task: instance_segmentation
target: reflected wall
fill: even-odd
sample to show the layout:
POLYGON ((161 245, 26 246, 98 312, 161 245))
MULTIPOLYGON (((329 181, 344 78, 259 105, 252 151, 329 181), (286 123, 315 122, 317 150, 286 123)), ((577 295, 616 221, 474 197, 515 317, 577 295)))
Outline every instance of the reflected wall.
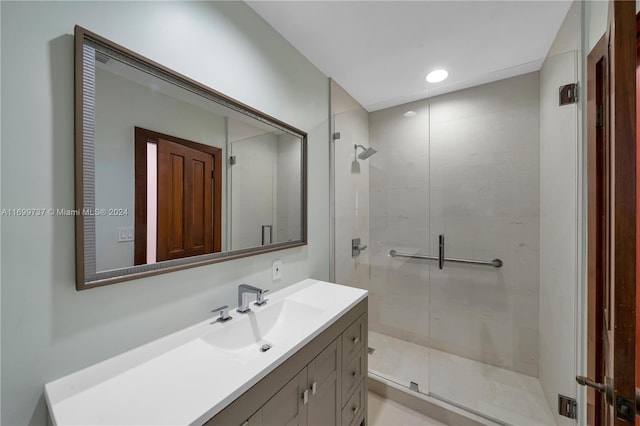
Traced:
MULTIPOLYGON (((225 118, 195 105, 163 93, 108 71, 97 62, 96 71, 96 121, 95 125, 96 139, 95 187, 96 206, 113 208, 125 210, 128 214, 96 217, 96 271, 103 271, 134 266, 134 241, 118 241, 118 230, 124 228, 134 229, 135 207, 134 148, 134 127, 140 127, 223 149, 223 158, 227 158, 225 146, 226 141, 225 118), (171 116, 171 120, 158 119, 171 116)), ((226 217, 223 209, 223 220, 222 229, 225 229, 226 217)), ((227 243, 223 240, 222 251, 227 250, 227 243)), ((222 199, 226 200, 224 183, 222 199)))

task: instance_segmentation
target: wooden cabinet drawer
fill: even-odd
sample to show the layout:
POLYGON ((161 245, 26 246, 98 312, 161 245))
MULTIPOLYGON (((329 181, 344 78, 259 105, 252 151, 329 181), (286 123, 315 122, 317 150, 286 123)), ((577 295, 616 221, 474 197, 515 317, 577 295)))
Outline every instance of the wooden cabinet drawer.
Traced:
POLYGON ((342 426, 350 426, 355 425, 358 420, 362 419, 362 414, 366 407, 365 402, 366 394, 365 396, 364 385, 365 381, 363 380, 359 383, 358 387, 342 410, 342 426))
POLYGON ((350 397, 352 392, 357 387, 365 373, 364 368, 363 350, 347 361, 342 370, 342 399, 343 403, 350 397))
POLYGON ((347 328, 343 334, 342 339, 343 365, 356 353, 362 350, 366 331, 364 328, 364 316, 360 316, 354 323, 347 328))

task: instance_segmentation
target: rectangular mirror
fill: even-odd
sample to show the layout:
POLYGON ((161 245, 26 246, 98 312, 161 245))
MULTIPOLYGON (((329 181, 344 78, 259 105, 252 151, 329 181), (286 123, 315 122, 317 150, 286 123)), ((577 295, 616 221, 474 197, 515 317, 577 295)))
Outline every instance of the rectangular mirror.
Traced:
POLYGON ((306 244, 306 133, 196 82, 80 27, 75 28, 76 175, 76 285, 78 290, 306 244))

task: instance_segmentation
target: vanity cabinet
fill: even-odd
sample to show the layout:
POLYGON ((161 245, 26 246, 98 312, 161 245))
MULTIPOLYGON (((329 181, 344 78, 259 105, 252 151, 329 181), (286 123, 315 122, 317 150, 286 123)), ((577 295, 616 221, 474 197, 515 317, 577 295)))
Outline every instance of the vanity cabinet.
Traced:
POLYGON ((337 339, 319 355, 304 369, 281 389, 259 410, 249 418, 247 426, 286 425, 339 425, 341 412, 338 408, 340 401, 340 390, 338 386, 339 358, 339 343, 337 339))
POLYGON ((307 425, 307 404, 298 396, 306 390, 306 370, 301 372, 274 395, 262 408, 252 415, 244 425, 249 426, 283 425, 307 425))
POLYGON ((341 419, 341 426, 347 426, 360 425, 364 420, 366 416, 366 403, 367 399, 366 378, 368 369, 367 364, 367 320, 366 315, 362 315, 347 328, 341 337, 342 343, 342 353, 341 360, 342 364, 341 385, 342 404, 341 419))
POLYGON ((366 375, 367 367, 366 349, 367 303, 365 299, 341 317, 337 321, 207 422, 206 426, 294 426, 357 426, 366 425, 367 393, 366 375))
POLYGON ((341 341, 337 339, 330 345, 311 362, 307 368, 308 400, 308 425, 336 425, 340 424, 340 389, 339 384, 341 341))

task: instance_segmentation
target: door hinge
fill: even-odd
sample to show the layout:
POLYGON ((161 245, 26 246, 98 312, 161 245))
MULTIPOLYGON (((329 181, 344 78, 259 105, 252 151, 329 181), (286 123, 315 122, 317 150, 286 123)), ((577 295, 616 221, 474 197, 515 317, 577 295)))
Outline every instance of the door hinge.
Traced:
POLYGON ((231 165, 235 165, 237 161, 236 156, 230 156, 229 159, 229 164, 231 165))
POLYGON ((575 103, 577 103, 578 99, 578 83, 570 83, 572 84, 567 84, 560 87, 559 92, 559 106, 575 103))
POLYGON ((334 141, 337 140, 339 140, 341 136, 340 132, 334 132, 332 136, 334 141))
POLYGON ((572 419, 576 419, 577 415, 577 404, 576 399, 565 396, 558 394, 558 414, 572 419))

